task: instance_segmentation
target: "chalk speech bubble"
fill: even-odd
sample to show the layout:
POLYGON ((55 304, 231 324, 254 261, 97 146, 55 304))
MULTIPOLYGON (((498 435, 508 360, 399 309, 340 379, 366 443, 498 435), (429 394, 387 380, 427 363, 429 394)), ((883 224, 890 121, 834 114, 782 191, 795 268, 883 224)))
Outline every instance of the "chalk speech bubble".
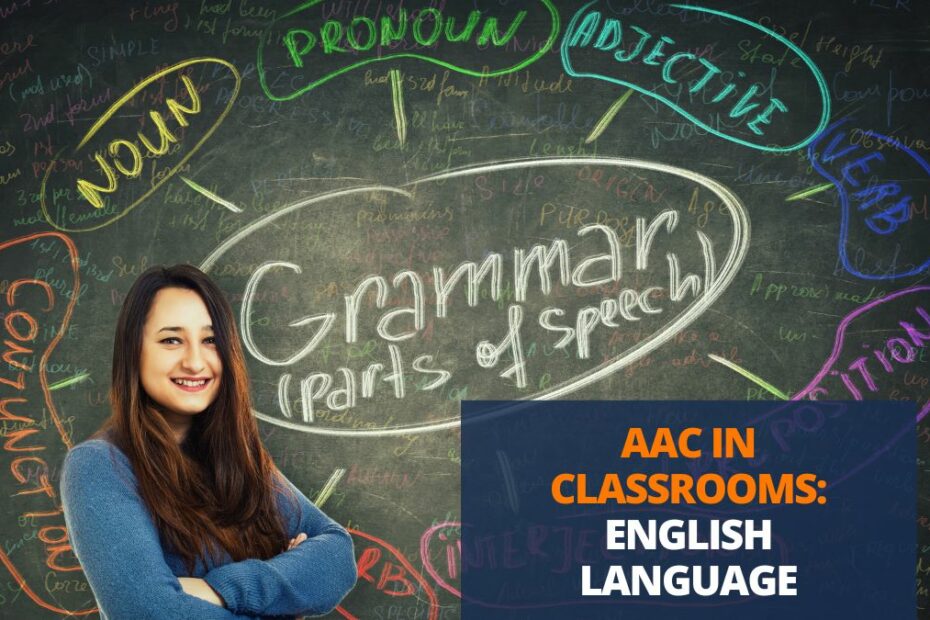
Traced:
POLYGON ((559 32, 560 21, 558 12, 550 0, 538 0, 528 3, 528 8, 541 7, 549 19, 548 31, 525 33, 533 25, 524 20, 529 10, 521 10, 511 22, 502 21, 505 32, 500 34, 494 7, 485 11, 473 10, 465 20, 444 15, 443 10, 427 5, 410 13, 402 4, 395 15, 354 16, 346 22, 309 15, 309 10, 321 5, 322 0, 311 0, 280 16, 271 25, 271 29, 285 28, 285 23, 291 24, 269 61, 266 57, 264 37, 259 43, 256 66, 261 87, 268 98, 275 101, 291 100, 345 73, 372 63, 406 58, 422 60, 470 77, 494 77, 521 70, 541 57, 552 47, 559 32), (545 42, 530 55, 501 67, 483 67, 481 62, 474 68, 465 67, 443 59, 437 55, 444 52, 439 46, 472 45, 473 52, 480 59, 482 47, 489 44, 498 50, 517 33, 522 37, 535 36, 545 42), (273 92, 276 81, 268 76, 269 67, 282 67, 288 70, 304 68, 305 64, 309 74, 287 79, 288 92, 279 95, 273 92), (338 61, 346 58, 351 59, 347 65, 338 61), (424 49, 429 51, 407 51, 408 46, 415 50, 424 49))
MULTIPOLYGON (((864 396, 880 394, 887 399, 889 390, 917 358, 917 350, 930 345, 930 286, 920 285, 906 288, 864 304, 843 318, 837 328, 831 353, 821 368, 804 388, 791 399, 849 399, 862 400, 864 396), (876 308, 887 308, 893 305, 898 311, 892 328, 862 330, 863 336, 850 337, 852 324, 876 316, 876 308), (848 359, 841 360, 845 352, 848 359)), ((930 411, 930 395, 925 394, 923 404, 918 400, 919 409, 915 421, 920 422, 930 411)))
MULTIPOLYGON (((789 145, 779 146, 763 135, 769 126, 794 126, 796 122, 787 123, 782 120, 791 114, 787 104, 774 95, 754 101, 763 92, 750 78, 737 76, 744 73, 734 68, 728 82, 723 81, 724 70, 706 57, 687 51, 704 48, 710 41, 700 36, 687 40, 678 35, 672 38, 651 20, 648 30, 592 9, 597 0, 593 0, 578 10, 568 24, 561 43, 561 57, 565 72, 574 77, 589 77, 628 87, 663 104, 713 135, 744 146, 768 152, 788 152, 804 147, 827 125, 830 113, 829 91, 821 71, 805 53, 791 41, 775 32, 747 19, 721 11, 697 6, 672 4, 673 8, 716 16, 725 22, 748 27, 752 31, 743 33, 743 37, 762 35, 786 47, 802 61, 815 81, 821 100, 820 119, 806 136, 789 145), (699 101, 692 111, 659 92, 658 88, 682 83, 671 72, 689 69, 696 76, 688 84, 690 101, 699 101), (593 65, 587 70, 578 70, 572 53, 586 48, 605 54, 613 64, 608 71, 593 65), (720 117, 734 119, 745 118, 747 128, 760 138, 751 140, 732 135, 720 129, 720 117), (629 63, 642 61, 643 66, 654 66, 654 88, 622 75, 629 70, 629 63), (636 42, 632 49, 624 49, 631 34, 636 42), (701 118, 716 115, 717 127, 701 118)), ((705 28, 695 28, 698 35, 706 33, 705 28)))
POLYGON ((458 578, 459 574, 441 575, 434 564, 433 557, 441 557, 440 566, 445 565, 450 573, 456 570, 461 570, 460 534, 462 525, 459 521, 445 521, 432 526, 425 531, 420 540, 420 556, 425 572, 442 588, 458 598, 462 597, 461 590, 449 581, 458 578), (448 550, 445 554, 437 553, 433 547, 443 543, 452 549, 451 554, 448 550), (434 546, 434 537, 441 542, 434 546), (455 534, 453 539, 446 532, 450 532, 455 534))
POLYGON ((873 399, 880 400, 909 400, 915 402, 916 419, 898 427, 877 420, 875 435, 877 447, 862 454, 850 455, 846 463, 836 463, 840 470, 829 478, 832 486, 849 479, 882 455, 896 442, 914 434, 914 422, 919 423, 930 413, 930 397, 927 393, 927 379, 901 392, 899 388, 906 386, 905 375, 930 344, 930 286, 911 286, 863 304, 842 318, 837 328, 831 351, 824 363, 804 387, 791 397, 791 401, 813 400, 809 407, 781 404, 773 407, 772 411, 748 421, 770 435, 781 451, 807 450, 822 428, 848 415, 845 401, 873 399))
MULTIPOLYGON (((259 365, 251 371, 257 385, 278 386, 256 394, 256 417, 292 430, 327 435, 380 436, 443 430, 459 425, 457 401, 475 394, 490 378, 490 396, 528 400, 560 398, 602 379, 656 350, 707 310, 732 281, 748 249, 749 222, 743 205, 728 188, 700 174, 664 164, 622 158, 553 158, 510 161, 469 167, 416 180, 400 188, 369 186, 345 189, 299 201, 255 221, 222 243, 202 261, 201 268, 219 278, 225 289, 241 290, 240 327, 247 350, 259 365), (610 184, 659 183, 679 189, 684 207, 695 188, 709 192, 726 207, 726 252, 721 262, 710 238, 696 229, 677 230, 678 212, 656 206, 670 202, 667 194, 647 203, 624 199, 598 213, 584 233, 579 228, 571 250, 565 240, 551 237, 552 229, 530 227, 522 236, 552 240, 550 245, 514 246, 513 257, 531 266, 504 288, 504 256, 484 244, 502 229, 497 220, 525 207, 513 201, 516 182, 542 188, 537 204, 545 217, 561 175, 573 177, 564 194, 580 209, 588 191, 594 204, 612 204, 598 183, 575 188, 578 177, 614 175, 610 184), (422 421, 366 420, 353 413, 367 403, 379 414, 389 402, 409 396, 422 400, 404 411, 429 410, 422 421), (607 354, 590 341, 627 326, 647 333, 619 352, 607 354), (453 215, 450 198, 472 204, 454 238, 441 236, 429 223, 453 215), (459 374, 478 377, 469 391, 446 392, 431 381, 445 368, 454 379, 459 374), (318 372, 336 353, 380 367, 339 370, 327 378, 318 372), (429 350, 429 360, 419 356, 421 387, 414 392, 400 377, 417 374, 404 365, 413 356, 400 346, 429 350), (567 252, 579 252, 593 236, 606 238, 609 253, 572 261, 567 252), (530 362, 524 348, 592 367, 581 371, 547 363, 541 354, 530 362), (625 231, 626 242, 637 247, 637 257, 625 257, 608 229, 612 222, 625 231), (442 281, 450 294, 429 296, 414 264, 419 259, 434 288, 442 281), (680 265, 675 243, 682 244, 695 271, 703 265, 706 282, 680 265), (390 371, 395 390, 365 397, 365 386, 380 385, 390 371), (454 263, 440 254, 456 249, 454 241, 476 260, 454 263), (345 299, 346 312, 325 312, 325 298, 345 299), (492 185, 506 188, 482 209, 476 206, 492 185), (649 246, 653 241, 667 252, 648 267, 649 246), (521 385, 519 357, 535 373, 521 385), (385 272, 366 275, 367 267, 352 268, 360 260, 385 272), (362 322, 369 323, 369 340, 355 337, 362 322), (314 225, 331 219, 329 240, 314 225), (307 397, 331 387, 324 403, 307 397), (441 347, 431 339, 440 332, 452 345, 441 347), (316 315, 281 323, 312 308, 316 315), (395 324, 408 321, 413 329, 400 334, 395 324), (329 425, 312 407, 328 408, 329 425), (546 264, 536 288, 537 259, 546 264), (382 312, 375 335, 370 316, 382 312), (294 368, 302 371, 312 359, 308 374, 292 376, 294 368), (638 221, 617 219, 625 212, 636 215, 638 221), (547 301, 573 307, 567 314, 547 301), (406 249, 411 234, 423 238, 406 249), (299 235, 292 243, 282 236, 290 232, 299 235), (557 269, 556 280, 549 280, 549 268, 557 269), (463 317, 474 327, 455 325, 463 317), (577 327, 577 343, 567 335, 577 327), (599 284, 589 284, 594 270, 599 284), (267 413, 277 405, 281 415, 267 413), (221 279, 233 273, 234 282, 221 279), (426 306, 433 315, 426 321, 426 306)), ((586 216, 578 210, 575 216, 580 227, 586 216)))
POLYGON ((209 138, 232 108, 241 84, 240 74, 230 62, 216 58, 194 58, 173 65, 146 77, 111 105, 91 127, 75 148, 59 150, 47 168, 40 187, 40 205, 45 218, 56 229, 67 232, 85 232, 102 228, 125 216, 175 174, 209 138), (228 71, 235 83, 225 107, 210 123, 205 120, 207 110, 199 95, 198 88, 183 71, 190 66, 216 64, 228 71), (164 105, 146 106, 151 126, 139 132, 137 119, 121 120, 116 114, 123 106, 146 93, 151 99, 164 101, 164 105), (183 103, 178 101, 179 95, 165 97, 165 83, 158 89, 155 84, 173 74, 178 79, 186 96, 183 103), (70 164, 93 153, 95 163, 87 170, 70 164), (150 171, 142 164, 145 157, 154 163, 150 171), (76 206, 71 212, 59 200, 76 206), (86 226, 71 226, 84 221, 95 222, 86 226), (143 180, 142 174, 151 172, 152 178, 143 180), (49 183, 53 171, 57 182, 49 183), (156 173, 155 166, 163 165, 156 173), (197 140, 196 131, 202 132, 197 140))
POLYGON ((930 259, 926 244, 915 244, 915 256, 910 268, 882 273, 864 273, 849 257, 850 234, 867 236, 870 241, 886 244, 882 253, 897 260, 901 248, 909 245, 896 239, 907 231, 912 232, 919 224, 912 221, 911 214, 914 193, 906 190, 917 179, 926 184, 930 181, 930 165, 918 154, 895 139, 872 131, 867 131, 854 143, 852 133, 847 134, 845 127, 852 119, 847 117, 833 123, 808 146, 808 158, 817 172, 834 185, 840 197, 841 219, 838 249, 842 264, 848 272, 860 278, 870 280, 894 279, 918 274, 930 268, 930 259))
MULTIPOLYGON (((439 601, 433 589, 425 578, 411 565, 402 552, 384 540, 356 529, 347 528, 355 540, 355 549, 358 554, 357 562, 359 578, 355 590, 369 590, 373 588, 388 601, 396 602, 401 599, 415 596, 420 603, 425 594, 428 609, 423 620, 438 620, 440 613, 439 601)), ((354 614, 345 608, 352 606, 344 602, 335 609, 344 617, 354 619, 364 617, 363 611, 354 610, 354 614)))
POLYGON ((4 364, 0 374, 0 399, 3 403, 4 443, 1 452, 6 487, 16 489, 4 501, 6 522, 2 523, 6 542, 0 549, 0 560, 23 593, 38 606, 60 615, 84 616, 98 612, 95 606, 87 607, 89 587, 78 578, 80 567, 72 550, 51 475, 52 456, 61 459, 72 444, 70 432, 60 417, 48 383, 47 364, 56 347, 67 332, 80 290, 79 259, 76 245, 67 235, 52 231, 35 233, 0 243, 0 265, 4 266, 3 278, 9 285, 1 301, 5 318, 3 329, 4 364), (35 266, 38 257, 53 252, 61 257, 61 277, 36 278, 35 266), (69 588, 58 591, 48 588, 62 583, 62 572, 69 588), (33 536, 24 536, 28 531, 18 519, 28 519, 33 536), (83 592, 74 591, 83 584, 83 592))

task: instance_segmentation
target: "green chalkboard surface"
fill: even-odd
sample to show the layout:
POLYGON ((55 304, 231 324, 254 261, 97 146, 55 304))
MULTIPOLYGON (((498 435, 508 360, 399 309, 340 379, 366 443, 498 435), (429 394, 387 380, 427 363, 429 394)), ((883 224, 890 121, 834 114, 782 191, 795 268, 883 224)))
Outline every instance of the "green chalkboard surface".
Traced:
MULTIPOLYGON (((928 6, 915 0, 715 1, 677 5, 654 0, 524 1, 248 0, 0 1, 0 309, 3 349, 0 365, 0 618, 96 617, 95 601, 69 544, 57 488, 66 449, 89 437, 106 417, 114 318, 133 279, 152 264, 193 263, 213 276, 231 300, 247 352, 258 428, 277 465, 303 492, 353 533, 360 572, 358 585, 331 617, 447 620, 460 617, 459 404, 462 399, 889 399, 914 401, 920 472, 927 470, 930 364, 930 163, 928 6)), ((930 501, 918 492, 917 615, 930 618, 930 501)), ((785 438, 817 431, 816 425, 800 419, 783 429, 785 438)))

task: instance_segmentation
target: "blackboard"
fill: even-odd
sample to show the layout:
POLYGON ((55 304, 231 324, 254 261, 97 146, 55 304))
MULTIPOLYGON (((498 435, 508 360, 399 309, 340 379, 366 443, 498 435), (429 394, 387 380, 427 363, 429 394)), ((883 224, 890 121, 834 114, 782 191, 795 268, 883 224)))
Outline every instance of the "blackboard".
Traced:
MULTIPOLYGON (((0 452, 0 617, 95 616, 93 597, 69 547, 56 486, 66 449, 91 435, 105 418, 114 320, 129 285, 148 265, 190 262, 211 273, 230 297, 247 346, 255 409, 264 442, 284 474, 354 534, 360 582, 333 617, 446 619, 459 617, 459 401, 468 398, 701 399, 872 398, 914 400, 920 474, 927 470, 930 297, 928 274, 928 121, 927 6, 910 0, 666 4, 656 0, 419 2, 234 0, 95 2, 0 0, 0 186, 3 198, 0 242, 4 360, 0 366, 3 448, 0 452)), ((919 615, 930 605, 930 501, 918 492, 916 579, 919 615)), ((823 420, 786 421, 783 441, 816 431, 823 420)))

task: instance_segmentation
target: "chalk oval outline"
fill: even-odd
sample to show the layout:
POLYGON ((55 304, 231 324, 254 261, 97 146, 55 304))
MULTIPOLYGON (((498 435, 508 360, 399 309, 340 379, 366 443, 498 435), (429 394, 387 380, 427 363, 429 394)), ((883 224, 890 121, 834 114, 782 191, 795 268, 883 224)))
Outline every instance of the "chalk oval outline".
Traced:
POLYGON ((413 566, 407 558, 395 547, 386 541, 375 536, 350 527, 347 530, 351 535, 359 537, 377 545, 391 553, 414 578, 421 587, 427 596, 429 607, 429 614, 427 620, 438 620, 439 614, 439 603, 437 595, 425 577, 418 571, 413 566))
MULTIPOLYGON (((269 100, 282 102, 294 99, 340 75, 372 63, 401 58, 422 60, 471 77, 494 77, 516 71, 530 65, 550 50, 558 37, 561 22, 558 12, 550 0, 539 0, 549 12, 552 19, 552 26, 546 44, 534 54, 509 67, 488 72, 475 71, 458 66, 448 62, 421 54, 410 52, 406 52, 358 61, 329 74, 284 97, 272 94, 267 86, 263 60, 263 42, 259 40, 256 66, 261 88, 269 100)), ((312 0, 279 17, 275 22, 318 4, 321 0, 312 0)))
MULTIPOLYGON (((72 318, 78 300, 80 285, 79 255, 76 245, 68 236, 56 231, 42 231, 0 242, 0 252, 17 245, 40 238, 56 238, 65 245, 71 270, 71 285, 74 292, 68 302, 55 336, 48 344, 40 359, 39 366, 39 381, 45 404, 52 420, 66 450, 73 448, 73 442, 61 421, 49 388, 47 373, 47 362, 63 337, 72 318)), ((0 548, 0 562, 7 570, 29 599, 39 606, 53 612, 69 616, 85 616, 99 612, 99 607, 71 610, 60 607, 58 601, 48 602, 40 596, 38 589, 34 590, 18 569, 12 559, 4 549, 0 548)))
MULTIPOLYGON (((296 202, 251 223, 223 242, 200 263, 199 268, 207 273, 221 256, 242 239, 278 218, 308 206, 330 199, 375 191, 393 193, 410 198, 412 194, 404 189, 418 184, 477 174, 530 167, 553 167, 579 165, 603 165, 639 169, 668 174, 694 182, 715 194, 728 208, 733 230, 730 247, 718 274, 714 289, 696 298, 672 321, 618 356, 549 389, 516 399, 520 401, 551 400, 571 393, 603 378, 645 356, 666 343, 672 336, 702 315, 723 293, 735 277, 748 251, 750 228, 748 215, 741 201, 729 188, 710 178, 695 172, 661 163, 625 158, 589 157, 559 157, 553 158, 524 158, 460 167, 409 182, 398 188, 381 185, 362 186, 332 191, 296 202)), ((455 428, 461 425, 460 416, 387 428, 361 429, 316 428, 267 415, 253 408, 252 413, 258 419, 284 428, 318 435, 333 436, 376 437, 431 432, 455 428)))
MULTIPOLYGON (((845 348, 847 331, 851 323, 881 305, 914 293, 930 292, 930 285, 913 285, 863 304, 844 316, 836 328, 831 352, 810 381, 800 390, 791 396, 789 400, 777 405, 769 412, 746 421, 746 425, 756 425, 786 410, 791 406, 808 401, 815 405, 836 404, 843 405, 848 400, 824 399, 812 398, 820 383, 828 374, 845 348)), ((843 483, 882 455, 896 442, 909 432, 913 432, 914 424, 919 424, 930 412, 930 399, 928 399, 917 412, 914 422, 909 422, 880 449, 837 479, 830 482, 831 486, 843 483)))
MULTIPOLYGON (((840 322, 835 330, 834 342, 830 353, 816 374, 804 387, 791 397, 791 401, 799 401, 807 398, 817 403, 816 399, 809 398, 820 383, 827 375, 840 356, 843 351, 848 327, 853 321, 881 305, 911 294, 920 293, 930 293, 930 285, 915 285, 895 291, 883 297, 875 299, 860 306, 846 315, 840 322)), ((915 422, 919 423, 930 411, 930 399, 918 412, 915 422)))
MULTIPOLYGON (((852 121, 853 117, 844 117, 824 129, 808 147, 807 157, 814 169, 824 178, 830 182, 837 191, 841 202, 840 209, 841 218, 838 245, 838 253, 842 262, 844 269, 851 274, 862 279, 871 281, 882 280, 891 280, 916 275, 930 267, 930 258, 926 259, 923 263, 910 270, 890 276, 866 274, 853 267, 849 260, 847 249, 851 207, 849 203, 849 196, 844 183, 831 174, 821 162, 816 151, 822 140, 831 135, 833 131, 848 122, 852 121)), ((930 176, 930 165, 918 154, 897 140, 868 129, 868 135, 883 140, 895 150, 907 154, 914 161, 930 176)))
POLYGON ((219 126, 231 110, 241 86, 241 77, 235 66, 226 60, 210 57, 199 57, 177 63, 145 78, 110 106, 91 128, 74 150, 76 154, 110 118, 121 106, 153 82, 173 72, 195 64, 208 63, 220 64, 230 70, 236 82, 226 107, 210 128, 179 162, 160 180, 134 202, 120 213, 97 225, 81 228, 68 228, 59 225, 49 216, 45 199, 47 181, 61 153, 55 155, 44 176, 40 188, 40 204, 43 215, 52 227, 62 232, 89 232, 111 224, 130 212, 169 179, 192 157, 219 126))
MULTIPOLYGON (((787 147, 776 147, 761 145, 724 133, 704 123, 688 112, 668 99, 633 83, 595 73, 579 73, 572 67, 567 50, 568 38, 563 36, 560 52, 561 59, 566 72, 575 77, 590 77, 627 87, 667 105, 672 110, 698 126, 723 139, 751 148, 768 152, 789 152, 805 147, 826 127, 830 117, 831 103, 828 87, 820 70, 806 54, 792 42, 778 34, 744 18, 724 12, 704 7, 675 4, 670 7, 712 14, 727 20, 733 20, 755 29, 785 45, 800 58, 810 70, 816 81, 821 94, 822 108, 821 117, 815 130, 799 142, 787 147)), ((593 0, 576 11, 565 31, 570 32, 578 19, 587 8, 595 4, 598 0, 593 0)))

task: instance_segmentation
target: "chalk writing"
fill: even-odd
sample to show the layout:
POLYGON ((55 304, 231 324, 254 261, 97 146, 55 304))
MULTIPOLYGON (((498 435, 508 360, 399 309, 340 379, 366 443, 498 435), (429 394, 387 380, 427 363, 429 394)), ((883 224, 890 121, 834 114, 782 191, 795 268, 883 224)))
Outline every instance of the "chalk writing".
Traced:
MULTIPOLYGON (((72 445, 71 435, 59 416, 51 395, 47 375, 48 360, 65 333, 77 302, 77 296, 73 295, 61 312, 60 323, 35 362, 40 326, 37 315, 46 320, 52 319, 58 296, 45 280, 27 277, 14 280, 9 285, 4 296, 3 353, 4 366, 0 374, 0 417, 4 432, 2 451, 17 489, 8 500, 11 506, 19 505, 20 521, 37 528, 36 538, 23 542, 34 542, 29 547, 40 545, 45 567, 55 572, 72 572, 81 570, 70 545, 57 492, 51 482, 46 429, 50 426, 31 416, 44 411, 35 393, 39 393, 53 423, 52 427, 65 450, 72 445), (36 510, 36 498, 40 498, 46 506, 36 510)), ((48 573, 38 574, 22 552, 15 561, 8 550, 0 549, 0 559, 25 594, 37 605, 56 613, 82 616, 97 612, 95 608, 66 609, 57 596, 48 599, 40 593, 42 584, 47 583, 48 573)), ((39 239, 63 245, 70 262, 72 290, 79 289, 79 271, 77 249, 67 236, 54 232, 43 232, 17 238, 0 243, 0 252, 6 257, 14 256, 31 242, 39 239)))
MULTIPOLYGON (((865 395, 874 394, 880 391, 888 392, 889 378, 902 375, 908 366, 918 360, 919 350, 930 345, 930 305, 926 301, 930 286, 913 286, 890 294, 863 305, 843 318, 837 329, 833 348, 827 360, 814 377, 794 398, 863 400, 865 395), (906 307, 906 311, 893 330, 881 331, 879 337, 856 337, 855 341, 848 336, 852 322, 867 316, 879 307, 894 302, 896 308, 906 307), (850 356, 849 348, 858 353, 850 362, 840 362, 841 355, 850 356), (861 347, 851 346, 856 341, 861 341, 861 347)), ((930 396, 924 394, 925 402, 918 402, 919 408, 916 420, 920 422, 930 411, 930 396)))
POLYGON ((759 95, 762 86, 751 82, 738 83, 740 72, 729 81, 721 83, 722 69, 706 58, 687 51, 675 51, 673 38, 660 33, 654 34, 635 24, 625 24, 619 19, 605 16, 599 11, 591 9, 595 2, 591 2, 577 11, 568 25, 561 46, 561 57, 566 72, 573 77, 592 77, 634 89, 667 105, 693 123, 713 134, 739 144, 765 151, 781 152, 794 150, 805 146, 826 126, 830 108, 829 94, 821 72, 799 47, 784 37, 751 21, 720 11, 688 5, 674 5, 682 10, 708 13, 753 28, 785 46, 801 59, 815 80, 821 96, 821 113, 816 127, 805 137, 787 146, 771 145, 769 140, 760 143, 756 138, 746 139, 721 130, 701 120, 695 112, 689 111, 657 92, 648 85, 638 84, 612 73, 607 74, 594 69, 577 69, 574 59, 578 51, 587 48, 610 55, 619 64, 617 72, 622 74, 624 64, 640 59, 642 64, 652 66, 665 84, 676 84, 683 69, 698 70, 698 75, 687 83, 690 94, 712 95, 708 105, 708 111, 725 110, 730 119, 744 119, 746 127, 756 136, 764 136, 767 125, 778 122, 790 109, 780 98, 770 96, 754 102, 759 95), (632 31, 635 43, 629 50, 620 45, 632 31), (722 103, 732 95, 738 98, 735 103, 722 103))
POLYGON ((288 369, 311 354, 328 350, 330 338, 338 338, 349 346, 359 342, 359 330, 372 330, 387 359, 374 358, 362 371, 344 365, 331 373, 317 369, 296 380, 289 369, 276 379, 280 417, 256 411, 259 418, 293 429, 326 434, 397 434, 435 430, 457 426, 457 418, 379 429, 341 429, 318 425, 319 408, 339 412, 392 395, 396 400, 442 388, 453 376, 436 354, 422 354, 406 361, 402 346, 426 338, 450 316, 450 301, 464 291, 467 307, 506 299, 507 329, 501 334, 472 343, 474 359, 480 368, 493 369, 519 392, 530 385, 524 349, 532 345, 524 333, 535 323, 539 339, 553 339, 555 348, 570 351, 576 360, 592 360, 594 336, 660 314, 666 323, 653 334, 586 372, 523 398, 540 399, 557 398, 590 384, 647 355, 704 312, 725 289, 742 260, 748 244, 746 215, 737 197, 717 182, 687 170, 639 160, 575 158, 557 158, 498 163, 462 169, 410 182, 407 189, 371 186, 342 190, 300 201, 250 224, 213 251, 201 265, 207 271, 232 248, 289 213, 338 199, 374 193, 409 200, 432 184, 516 171, 586 166, 639 173, 666 174, 702 186, 725 204, 732 231, 725 260, 719 267, 712 239, 699 229, 692 244, 703 264, 703 276, 683 271, 678 252, 667 251, 665 282, 633 287, 620 285, 621 277, 649 269, 650 251, 660 236, 672 234, 679 225, 679 211, 665 208, 651 217, 636 217, 631 225, 635 240, 630 257, 622 258, 620 239, 613 228, 595 222, 577 229, 577 237, 596 241, 597 252, 579 251, 567 240, 556 238, 549 243, 513 248, 512 259, 497 251, 488 252, 481 261, 463 261, 449 268, 435 263, 432 255, 420 257, 434 263, 424 269, 431 277, 408 266, 388 276, 364 273, 345 294, 343 307, 293 319, 286 324, 308 335, 301 345, 282 355, 271 356, 255 334, 253 298, 269 278, 303 274, 303 267, 294 261, 269 260, 254 271, 246 284, 239 320, 244 346, 253 358, 265 366, 288 369), (557 305, 543 305, 536 316, 528 316, 523 305, 528 299, 563 298, 567 289, 610 290, 597 304, 583 306, 570 315, 557 305), (677 315, 672 311, 676 304, 684 306, 677 315), (296 393, 297 408, 291 407, 296 393))
MULTIPOLYGON (((415 12, 399 7, 395 15, 356 16, 347 24, 330 19, 313 28, 288 28, 281 46, 266 57, 265 46, 259 46, 257 64, 260 82, 267 98, 277 101, 291 100, 347 72, 374 62, 405 58, 420 59, 469 76, 487 78, 518 71, 537 60, 551 48, 559 31, 559 14, 550 0, 536 0, 549 18, 549 31, 544 45, 529 56, 508 66, 487 70, 463 67, 430 53, 406 50, 407 48, 431 50, 443 42, 457 46, 472 45, 476 53, 490 43, 493 47, 503 47, 523 27, 527 10, 518 11, 503 33, 499 33, 499 17, 483 17, 482 11, 471 11, 466 18, 452 18, 436 8, 427 7, 415 12), (301 76, 297 81, 305 84, 294 86, 294 79, 289 82, 290 91, 280 94, 272 92, 267 69, 284 64, 283 57, 291 67, 300 68, 312 59, 310 77, 301 76), (371 56, 328 71, 314 79, 313 73, 322 72, 322 59, 332 56, 338 57, 351 52, 353 56, 363 55, 371 56), (313 57, 304 59, 313 52, 313 57)), ((311 0, 280 16, 274 24, 280 28, 280 20, 312 21, 308 9, 318 5, 320 0, 311 0)))
MULTIPOLYGON (((50 175, 59 168, 55 165, 64 151, 60 151, 45 172, 40 191, 42 211, 49 223, 60 230, 74 232, 96 230, 125 216, 182 167, 216 129, 232 107, 241 81, 238 71, 233 65, 224 60, 212 58, 197 58, 178 63, 147 77, 120 98, 96 121, 72 152, 78 154, 117 113, 120 109, 155 82, 177 73, 190 103, 184 106, 172 98, 167 99, 166 106, 177 127, 173 130, 169 128, 164 115, 159 110, 149 110, 148 116, 157 129, 157 146, 148 136, 138 131, 133 139, 120 137, 110 140, 105 150, 110 156, 109 162, 99 149, 95 149, 93 158, 99 168, 95 171, 104 178, 91 180, 80 178, 76 181, 76 188, 80 196, 95 209, 105 208, 104 194, 113 194, 120 187, 117 172, 127 179, 138 179, 143 172, 143 153, 138 143, 142 144, 147 154, 157 159, 171 153, 172 146, 180 141, 179 130, 189 127, 192 115, 201 113, 201 99, 189 76, 177 72, 192 66, 204 64, 218 64, 227 69, 235 81, 235 87, 225 108, 204 132, 201 138, 186 149, 179 161, 159 175, 141 195, 125 206, 116 206, 117 214, 91 226, 79 228, 68 226, 69 221, 61 221, 50 214, 46 200, 50 175)), ((129 191, 129 197, 139 195, 134 191, 129 191)))
MULTIPOLYGON (((357 555, 358 588, 365 590, 373 588, 381 595, 392 598, 425 597, 428 605, 426 620, 436 620, 439 616, 439 603, 436 595, 431 586, 398 549, 381 539, 350 527, 349 531, 355 539, 355 548, 357 555)), ((342 616, 350 620, 357 620, 365 615, 362 610, 355 610, 351 602, 345 601, 336 609, 342 616)))
POLYGON ((841 213, 839 257, 847 271, 863 279, 890 279, 908 276, 923 272, 930 266, 930 260, 925 249, 918 246, 912 267, 890 273, 865 273, 850 261, 848 246, 851 226, 860 221, 875 235, 888 238, 907 226, 911 219, 911 205, 915 202, 914 194, 907 192, 902 185, 915 174, 926 182, 930 176, 930 165, 919 155, 896 140, 871 131, 863 133, 890 150, 885 152, 856 144, 852 144, 843 126, 852 119, 844 118, 830 125, 808 148, 808 156, 816 171, 834 185, 840 196, 841 213))

